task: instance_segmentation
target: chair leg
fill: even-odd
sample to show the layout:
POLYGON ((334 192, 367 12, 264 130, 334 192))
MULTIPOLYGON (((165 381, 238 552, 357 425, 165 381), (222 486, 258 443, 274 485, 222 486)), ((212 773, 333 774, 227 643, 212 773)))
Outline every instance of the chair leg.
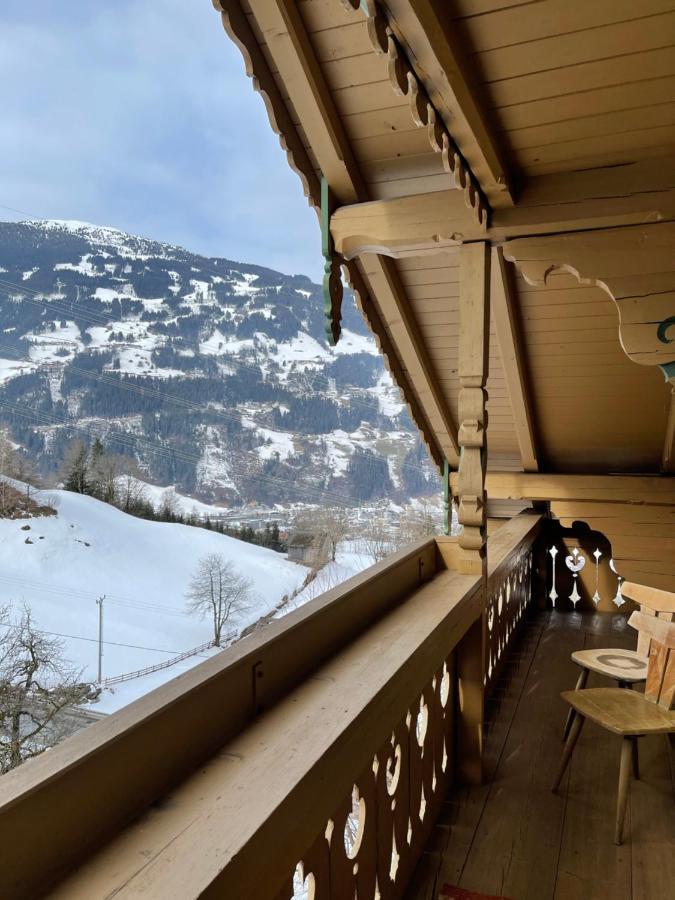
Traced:
POLYGON ((570 733, 564 748, 560 764, 552 789, 554 793, 558 790, 560 784, 583 726, 585 718, 576 712, 570 729, 570 733))
POLYGON ((634 780, 639 780, 640 777, 639 772, 639 767, 638 736, 631 737, 632 753, 632 772, 634 780))
MULTIPOLYGON (((562 739, 564 743, 567 739, 575 716, 574 708, 570 707, 565 724, 562 739)), ((589 671, 588 669, 582 668, 579 675, 575 690, 581 690, 585 688, 588 679, 589 671)))
POLYGON ((633 753, 633 739, 630 737, 624 737, 622 741, 618 793, 616 821, 615 836, 615 845, 622 845, 623 829, 627 804, 630 776, 631 764, 633 753))

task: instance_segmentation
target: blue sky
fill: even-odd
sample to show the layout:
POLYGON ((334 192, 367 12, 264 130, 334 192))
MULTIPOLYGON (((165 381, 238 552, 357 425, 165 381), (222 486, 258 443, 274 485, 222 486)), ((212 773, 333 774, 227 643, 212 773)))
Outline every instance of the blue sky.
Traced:
POLYGON ((65 0, 59 2, 4 0, 0 10, 0 220, 26 217, 3 207, 11 207, 37 217, 84 220, 183 245, 195 251, 268 266, 290 274, 304 273, 318 281, 322 270, 318 224, 268 122, 261 98, 253 91, 238 50, 227 37, 209 0, 116 0, 112 3, 65 0))

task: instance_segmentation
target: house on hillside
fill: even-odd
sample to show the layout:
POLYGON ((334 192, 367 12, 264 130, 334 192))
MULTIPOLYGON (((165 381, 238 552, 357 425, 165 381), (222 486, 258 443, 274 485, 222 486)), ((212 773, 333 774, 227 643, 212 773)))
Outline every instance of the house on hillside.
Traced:
POLYGON ((292 533, 287 544, 287 559, 311 567, 323 564, 331 558, 331 543, 328 536, 325 532, 313 532, 305 530, 292 533))

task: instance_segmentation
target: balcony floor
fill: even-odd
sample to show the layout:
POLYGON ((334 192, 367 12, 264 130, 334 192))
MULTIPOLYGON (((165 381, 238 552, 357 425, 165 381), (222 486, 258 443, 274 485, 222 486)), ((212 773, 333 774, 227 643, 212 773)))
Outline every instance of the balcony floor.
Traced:
MULTIPOLYGON (((613 836, 621 738, 587 722, 557 797, 549 789, 562 749, 561 736, 566 710, 559 691, 573 688, 579 671, 569 658, 576 649, 609 646, 635 647, 635 634, 623 616, 542 612, 534 615, 524 626, 488 708, 485 784, 451 792, 406 896, 407 900, 467 900, 485 896, 515 900, 590 900, 594 898, 666 900, 675 885, 675 852, 674 778, 666 739, 663 735, 640 738, 640 781, 632 781, 622 848, 614 845, 613 836)), ((589 687, 609 682, 591 674, 589 687)))

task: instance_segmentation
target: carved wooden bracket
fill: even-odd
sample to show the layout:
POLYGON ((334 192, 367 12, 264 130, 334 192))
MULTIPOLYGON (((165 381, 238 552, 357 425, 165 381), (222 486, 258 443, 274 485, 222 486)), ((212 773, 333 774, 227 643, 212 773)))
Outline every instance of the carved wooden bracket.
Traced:
POLYGON ((550 273, 556 270, 572 273, 580 283, 603 288, 615 302, 619 313, 619 336, 622 347, 630 359, 641 365, 660 366, 668 380, 675 385, 675 348, 670 346, 674 341, 670 335, 675 324, 675 222, 663 223, 508 241, 504 247, 504 257, 515 263, 528 283, 537 286, 544 286, 550 273))
POLYGON ((444 168, 454 179, 456 188, 462 191, 467 208, 473 211, 475 222, 484 230, 488 223, 489 205, 467 163, 461 155, 440 114, 431 101, 411 65, 404 50, 391 29, 381 4, 374 0, 337 0, 346 9, 361 9, 366 15, 368 35, 376 53, 387 58, 389 78, 395 93, 408 99, 413 120, 418 127, 426 129, 430 145, 433 151, 441 154, 444 168))

